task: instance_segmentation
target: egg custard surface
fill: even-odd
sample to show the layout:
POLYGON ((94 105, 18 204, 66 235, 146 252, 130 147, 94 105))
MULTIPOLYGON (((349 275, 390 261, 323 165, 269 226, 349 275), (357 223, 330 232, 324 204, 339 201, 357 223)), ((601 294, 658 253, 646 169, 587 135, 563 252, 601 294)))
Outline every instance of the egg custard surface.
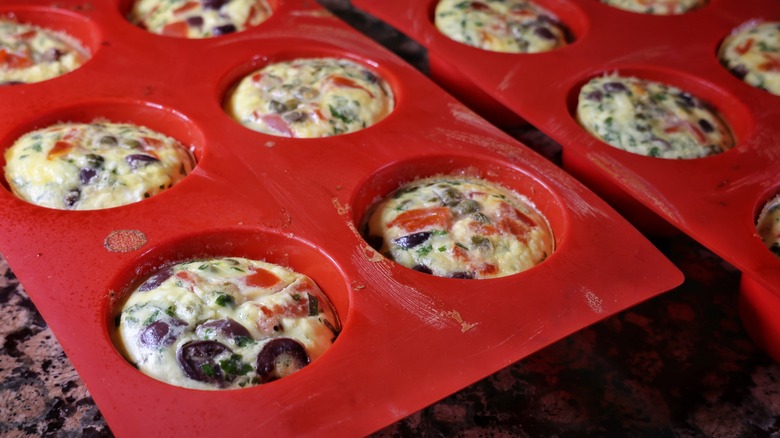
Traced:
POLYGON ((708 2, 705 0, 601 0, 601 2, 620 9, 636 13, 656 15, 677 15, 686 13, 704 6, 708 2))
POLYGON ((546 220, 526 198, 504 187, 489 181, 472 177, 450 176, 438 176, 414 181, 402 186, 373 208, 364 227, 364 235, 371 246, 390 259, 406 267, 436 276, 466 279, 482 279, 506 276, 532 268, 546 259, 553 251, 554 241, 552 232, 546 220))
POLYGON ((332 344, 340 329, 339 322, 326 296, 309 277, 281 266, 261 261, 232 257, 183 262, 160 270, 147 279, 130 294, 115 320, 115 342, 125 358, 142 372, 158 380, 177 386, 204 390, 235 389, 270 382, 296 372, 321 356, 332 344))
POLYGON ((722 64, 736 76, 748 84, 767 91, 775 95, 780 95, 780 21, 757 23, 739 29, 726 38, 719 49, 719 58, 722 64))
POLYGON ((767 203, 760 214, 757 223, 757 228, 758 234, 764 243, 776 256, 780 257, 780 194, 767 203))
POLYGON ((441 33, 453 40, 467 45, 490 51, 513 53, 532 53, 548 51, 567 45, 567 29, 558 20, 553 13, 531 1, 523 0, 493 0, 479 1, 441 0, 436 4, 434 24, 441 33))
POLYGON ((0 18, 0 85, 11 85, 21 83, 34 83, 54 78, 77 69, 89 58, 89 52, 75 39, 63 33, 28 24, 24 24, 4 18, 0 18))
POLYGON ((385 81, 365 67, 352 61, 338 58, 305 58, 271 64, 244 77, 230 94, 225 106, 226 111, 238 122, 250 129, 276 136, 302 138, 326 137, 354 132, 370 127, 387 116, 394 109, 394 99, 392 91, 385 81))
POLYGON ((138 0, 133 4, 129 16, 131 22, 153 33, 168 36, 186 38, 206 38, 224 35, 244 30, 251 27, 256 26, 265 21, 272 15, 272 9, 265 0, 138 0))
POLYGON ((193 156, 185 146, 176 140, 146 127, 123 123, 99 122, 89 123, 60 123, 30 132, 20 137, 5 153, 5 177, 12 191, 18 197, 38 206, 66 210, 94 210, 126 205, 151 197, 173 186, 191 172, 195 164, 193 156))
POLYGON ((735 140, 728 126, 714 109, 698 98, 676 87, 662 83, 638 78, 612 75, 593 78, 581 88, 579 95, 576 117, 580 124, 595 137, 617 148, 633 153, 654 157, 676 159, 687 159, 700 158, 721 153, 730 149, 735 145, 735 140))

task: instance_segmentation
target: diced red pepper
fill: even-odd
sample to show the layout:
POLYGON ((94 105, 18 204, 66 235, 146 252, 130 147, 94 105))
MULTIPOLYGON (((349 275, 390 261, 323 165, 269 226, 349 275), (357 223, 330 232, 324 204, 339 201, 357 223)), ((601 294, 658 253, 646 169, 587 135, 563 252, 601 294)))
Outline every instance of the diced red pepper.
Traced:
POLYGON ((253 273, 246 277, 246 282, 248 286, 259 287, 270 287, 276 285, 280 281, 279 277, 272 272, 261 268, 255 268, 253 273))
POLYGON ((749 51, 752 46, 754 42, 754 38, 749 38, 735 48, 735 50, 738 54, 743 55, 749 51))
POLYGON ((769 54, 764 54, 764 56, 767 61, 759 65, 758 68, 762 71, 780 72, 780 58, 772 56, 769 54))
POLYGON ((469 5, 470 8, 474 10, 481 11, 490 10, 490 7, 484 3, 475 1, 472 1, 469 5))
POLYGON ((25 68, 34 65, 33 61, 28 58, 28 57, 9 52, 4 48, 0 50, 0 66, 2 66, 13 69, 20 68, 25 68))
POLYGON ((67 141, 61 141, 57 141, 50 151, 49 151, 47 155, 47 159, 51 160, 68 152, 73 148, 73 144, 67 141))
POLYGON ((264 75, 260 72, 256 72, 251 76, 251 80, 256 83, 260 82, 262 80, 263 76, 264 75))
POLYGON ((360 89, 366 92, 369 96, 373 98, 374 96, 369 90, 357 83, 353 80, 342 76, 337 76, 335 75, 330 77, 330 81, 335 85, 341 87, 360 89))
POLYGON ((280 115, 276 114, 263 114, 258 117, 260 121, 268 127, 284 136, 293 138, 294 134, 287 123, 280 115))
POLYGON ((506 232, 510 233, 516 237, 522 242, 526 241, 529 229, 535 227, 536 223, 527 216, 509 204, 503 202, 499 208, 499 215, 500 219, 498 224, 500 229, 506 232))
POLYGON ((452 250, 453 256, 456 260, 464 261, 469 259, 467 251, 459 246, 455 245, 457 246, 453 246, 452 250))
POLYGON ((141 140, 143 140, 145 144, 151 148, 157 148, 162 145, 162 141, 158 139, 150 137, 142 137, 141 140))
POLYGON ((187 2, 181 6, 173 10, 174 15, 175 14, 179 14, 198 7, 199 6, 199 2, 195 1, 189 1, 187 2))
POLYGON ((36 35, 37 31, 33 29, 27 31, 20 34, 16 35, 16 38, 26 40, 30 39, 36 35))
POLYGON ((446 207, 434 207, 432 208, 424 208, 409 210, 402 213, 388 223, 388 227, 398 226, 407 232, 413 232, 428 229, 438 229, 449 230, 451 221, 451 211, 446 207))
POLYGON ((181 37, 187 37, 189 28, 189 25, 184 21, 180 21, 176 22, 170 23, 163 27, 161 34, 166 36, 181 37))
POLYGON ((255 5, 251 5, 245 21, 243 26, 245 27, 249 27, 256 16, 257 14, 257 6, 255 5))
POLYGON ((498 229, 492 225, 486 224, 481 223, 476 221, 469 222, 469 229, 480 235, 493 235, 498 234, 498 229))
POLYGON ((498 269, 495 265, 491 264, 484 264, 478 268, 478 273, 481 275, 493 275, 497 273, 498 269))
POLYGON ((180 280, 184 283, 184 287, 190 291, 190 292, 194 292, 194 286, 197 282, 197 276, 189 271, 178 271, 175 275, 176 278, 180 280))

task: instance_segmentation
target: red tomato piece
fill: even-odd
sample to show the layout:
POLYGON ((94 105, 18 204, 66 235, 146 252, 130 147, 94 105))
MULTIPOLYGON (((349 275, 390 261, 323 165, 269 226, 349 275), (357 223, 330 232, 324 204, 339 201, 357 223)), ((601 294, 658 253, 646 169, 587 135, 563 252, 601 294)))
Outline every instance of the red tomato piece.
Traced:
POLYGON ((762 71, 780 72, 780 58, 772 56, 769 54, 764 54, 764 56, 767 61, 759 65, 758 68, 762 71))
POLYGON ((751 38, 749 38, 740 45, 738 45, 735 49, 735 50, 738 54, 743 55, 749 51, 755 41, 751 38))
POLYGON ((477 272, 481 275, 494 275, 498 273, 498 269, 495 265, 491 264, 485 264, 481 266, 480 266, 477 272))
POLYGON ((480 2, 472 1, 469 5, 470 9, 481 11, 490 10, 490 7, 484 3, 480 2))
POLYGON ((281 280, 275 274, 270 271, 260 268, 255 268, 253 273, 246 277, 246 281, 247 285, 255 287, 270 287, 277 284, 281 280))
POLYGON ((161 33, 166 36, 181 37, 187 37, 189 28, 188 24, 184 21, 180 21, 176 22, 170 23, 164 26, 161 33))
POLYGON ((48 153, 46 158, 50 160, 66 153, 73 148, 73 144, 67 141, 57 141, 52 149, 48 153))
POLYGON ((485 224, 475 221, 469 223, 469 229, 480 235, 493 235, 498 234, 498 229, 493 226, 488 224, 485 224))
POLYGON ((181 6, 173 10, 174 15, 175 14, 179 14, 198 7, 199 3, 196 1, 189 1, 187 2, 181 6))
POLYGON ((451 211, 446 207, 434 207, 432 208, 424 208, 409 210, 402 213, 388 223, 388 227, 398 226, 407 232, 419 231, 425 229, 440 229, 449 230, 451 223, 451 211))
POLYGON ((360 89, 366 92, 369 96, 373 98, 374 96, 369 90, 357 83, 352 79, 341 76, 330 76, 330 82, 337 86, 342 87, 360 89))
POLYGON ((162 141, 158 139, 149 137, 142 137, 141 140, 143 140, 146 145, 152 148, 158 148, 161 144, 162 146, 162 141))
POLYGON ((34 30, 29 30, 20 34, 16 35, 16 38, 25 40, 30 39, 36 35, 37 31, 33 29, 34 30))
POLYGON ((0 50, 0 66, 1 66, 13 69, 20 68, 25 68, 34 65, 33 61, 28 58, 28 57, 9 52, 4 48, 0 50))

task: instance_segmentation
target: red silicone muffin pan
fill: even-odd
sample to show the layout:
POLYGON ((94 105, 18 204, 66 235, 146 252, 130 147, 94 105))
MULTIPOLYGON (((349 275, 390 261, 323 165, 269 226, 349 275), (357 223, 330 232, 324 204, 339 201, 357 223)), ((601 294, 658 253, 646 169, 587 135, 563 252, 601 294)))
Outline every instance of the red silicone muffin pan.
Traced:
POLYGON ((76 367, 115 434, 120 436, 249 435, 363 435, 403 417, 583 327, 680 284, 683 276, 639 232, 573 178, 475 115, 398 58, 346 26, 311 1, 275 1, 271 19, 251 30, 210 39, 188 40, 150 34, 125 20, 128 1, 3 1, 0 14, 70 33, 84 42, 93 55, 80 69, 47 82, 0 87, 0 138, 5 151, 22 133, 60 121, 91 121, 98 118, 144 125, 194 146, 198 163, 193 173, 171 189, 136 204, 96 211, 64 211, 38 207, 12 196, 5 179, 0 194, 0 249, 76 367), (298 373, 267 384, 238 390, 202 391, 171 386, 141 374, 119 355, 109 336, 116 310, 131 285, 161 266, 182 260, 225 255, 264 259, 309 275, 332 300, 344 327, 331 349, 298 373), (513 276, 487 280, 442 279, 404 268, 378 255, 357 231, 370 204, 408 180, 436 174, 463 172, 493 180, 526 195, 548 219, 555 235, 556 251, 539 266, 513 276), (320 139, 294 139, 269 136, 243 128, 224 112, 221 105, 230 86, 244 75, 270 62, 306 56, 342 56, 364 64, 390 83, 396 98, 396 108, 383 122, 356 133, 320 139))
MULTIPOLYGON (((659 217, 691 236, 740 269, 754 288, 764 288, 768 294, 780 295, 780 260, 766 248, 756 234, 756 219, 763 206, 780 191, 780 143, 780 97, 742 82, 721 66, 716 56, 720 44, 732 31, 751 22, 780 21, 780 3, 772 0, 710 0, 705 6, 682 15, 660 16, 627 12, 593 0, 537 0, 538 4, 552 11, 571 30, 572 44, 546 53, 512 54, 490 52, 460 44, 439 33, 432 21, 437 0, 387 2, 356 0, 354 4, 389 22, 422 43, 429 51, 431 74, 467 102, 474 102, 492 121, 507 122, 509 112, 540 129, 563 146, 563 167, 607 200, 640 228, 654 234, 669 232, 659 217), (738 142, 735 148, 719 155, 695 160, 665 160, 633 154, 611 147, 588 134, 574 119, 579 89, 590 79, 611 72, 667 83, 692 93, 715 107, 729 124, 738 142)), ((776 351, 780 330, 773 330, 770 336, 776 351)))

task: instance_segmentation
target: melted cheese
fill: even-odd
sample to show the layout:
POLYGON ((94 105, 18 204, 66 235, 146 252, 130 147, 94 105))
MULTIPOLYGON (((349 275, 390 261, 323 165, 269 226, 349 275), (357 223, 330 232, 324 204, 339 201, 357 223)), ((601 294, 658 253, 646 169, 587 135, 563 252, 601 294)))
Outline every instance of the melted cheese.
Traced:
POLYGON ((633 153, 662 158, 699 158, 724 152, 734 146, 734 139, 728 127, 714 110, 697 98, 675 87, 660 83, 636 78, 609 75, 595 78, 583 86, 579 94, 577 118, 581 125, 594 136, 613 146, 633 153))
POLYGON ((763 242, 776 256, 780 257, 780 194, 767 203, 759 216, 757 223, 757 231, 763 242))
POLYGON ((194 160, 185 147, 176 140, 144 127, 126 124, 96 122, 91 124, 75 123, 61 123, 25 134, 6 151, 5 177, 15 195, 33 204, 58 209, 90 210, 107 208, 134 203, 159 193, 177 183, 193 169, 194 160))
POLYGON ((552 13, 527 0, 492 0, 480 1, 442 0, 436 5, 435 16, 435 25, 442 34, 458 42, 490 51, 517 53, 532 53, 548 51, 566 45, 567 30, 552 13))
POLYGON ((139 0, 134 3, 130 13, 130 21, 139 26, 153 33, 169 36, 191 38, 203 38, 217 36, 244 30, 262 23, 271 16, 272 10, 265 0, 139 0))
POLYGON ((178 386, 201 389, 232 389, 258 384, 256 364, 258 355, 270 340, 284 338, 293 339, 301 344, 311 360, 317 359, 330 347, 340 328, 338 319, 326 297, 313 281, 304 275, 274 264, 240 258, 224 258, 182 263, 155 274, 131 294, 122 308, 114 337, 124 356, 142 372, 156 379, 178 386), (182 347, 194 341, 216 341, 228 349, 214 357, 212 363, 213 368, 222 367, 221 374, 226 377, 216 382, 201 381, 188 376, 177 358, 182 347), (238 336, 209 326, 212 322, 227 319, 239 324, 249 335, 238 336), (165 329, 157 332, 156 338, 145 334, 153 324, 164 324, 165 329), (232 360, 232 367, 241 370, 232 376, 224 364, 224 360, 232 360))
POLYGON ((600 0, 604 3, 617 8, 632 12, 638 13, 658 15, 675 15, 682 14, 701 7, 706 4, 707 0, 600 0))
POLYGON ((552 253, 554 244, 551 230, 544 217, 532 207, 530 202, 514 192, 491 182, 473 178, 441 176, 419 180, 403 186, 373 209, 367 222, 367 240, 387 257, 404 266, 438 276, 461 278, 489 278, 505 276, 526 270, 540 263, 552 253))
POLYGON ((226 104, 226 111, 235 119, 248 128, 271 135, 304 138, 324 137, 354 132, 368 127, 380 121, 392 111, 394 104, 392 92, 385 82, 363 66, 344 59, 328 58, 300 59, 272 64, 243 78, 231 94, 226 104))
POLYGON ((731 35, 725 39, 719 50, 719 58, 722 64, 736 76, 752 86, 760 88, 776 95, 780 95, 780 21, 762 23, 739 29, 731 35))
POLYGON ((59 76, 74 70, 80 66, 89 58, 89 54, 78 41, 67 35, 27 24, 22 24, 4 19, 0 19, 0 84, 27 83, 39 82, 59 76))

